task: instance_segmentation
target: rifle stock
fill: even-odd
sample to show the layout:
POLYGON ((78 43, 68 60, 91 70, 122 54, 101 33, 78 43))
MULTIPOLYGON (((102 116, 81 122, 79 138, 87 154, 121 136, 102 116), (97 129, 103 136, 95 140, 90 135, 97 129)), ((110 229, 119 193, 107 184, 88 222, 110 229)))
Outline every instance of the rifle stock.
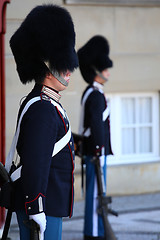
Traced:
POLYGON ((9 230, 11 220, 12 214, 12 210, 8 209, 7 216, 6 217, 5 224, 2 236, 1 240, 8 240, 11 238, 7 238, 9 230))
POLYGON ((4 165, 0 162, 0 189, 1 187, 0 194, 0 206, 5 208, 8 209, 5 221, 5 223, 3 231, 1 240, 8 240, 11 239, 7 237, 8 235, 9 230, 12 216, 12 200, 13 196, 12 185, 11 181, 10 176, 7 171, 4 165))
POLYGON ((81 159, 83 156, 82 157, 83 153, 83 148, 82 150, 83 146, 82 147, 83 143, 84 137, 81 135, 74 133, 72 133, 74 141, 75 155, 80 157, 81 159))
POLYGON ((34 220, 30 220, 30 240, 40 240, 40 230, 39 226, 34 220))

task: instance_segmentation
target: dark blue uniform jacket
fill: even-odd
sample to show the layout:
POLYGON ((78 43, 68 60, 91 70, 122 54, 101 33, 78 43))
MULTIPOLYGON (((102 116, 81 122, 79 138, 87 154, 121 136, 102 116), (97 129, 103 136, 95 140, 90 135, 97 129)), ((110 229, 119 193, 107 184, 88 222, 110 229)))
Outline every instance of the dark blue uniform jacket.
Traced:
POLYGON ((14 183, 16 190, 14 201, 15 205, 15 210, 24 208, 27 214, 36 214, 42 211, 45 211, 46 215, 58 217, 71 216, 73 204, 73 186, 74 154, 74 147, 73 138, 71 137, 70 142, 58 153, 53 158, 52 155, 53 148, 55 143, 64 136, 68 129, 68 122, 67 118, 63 117, 56 107, 51 104, 49 96, 42 97, 45 95, 41 93, 42 85, 36 85, 29 94, 20 107, 19 116, 28 100, 37 96, 41 96, 41 100, 32 104, 24 116, 21 123, 19 137, 17 146, 17 150, 20 157, 20 163, 22 166, 21 178, 14 183))
POLYGON ((104 147, 105 151, 105 155, 109 155, 112 154, 110 136, 110 122, 109 117, 104 121, 102 121, 103 112, 104 112, 107 107, 107 103, 104 94, 97 89, 97 88, 92 85, 89 85, 85 90, 82 96, 82 100, 88 88, 93 88, 93 90, 88 97, 85 103, 84 112, 84 129, 86 129, 90 128, 91 132, 91 134, 89 137, 85 137, 84 139, 83 150, 85 155, 96 155, 96 146, 98 146, 100 150, 104 147))

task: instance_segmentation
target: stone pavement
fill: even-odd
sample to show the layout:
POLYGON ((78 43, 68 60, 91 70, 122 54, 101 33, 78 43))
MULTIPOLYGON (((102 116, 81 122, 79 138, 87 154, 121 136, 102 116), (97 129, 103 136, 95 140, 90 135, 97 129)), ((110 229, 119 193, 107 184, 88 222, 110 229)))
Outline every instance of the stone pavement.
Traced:
MULTIPOLYGON (((118 240, 160 240, 160 193, 155 193, 153 194, 145 194, 141 195, 127 196, 113 197, 111 206, 114 210, 118 211, 119 215, 118 217, 113 216, 109 214, 109 220, 113 229, 118 240)), ((83 228, 84 206, 84 201, 75 201, 74 212, 72 219, 65 218, 63 222, 63 227, 62 240, 83 240, 83 228)), ((15 214, 13 214, 13 218, 9 235, 12 240, 19 240, 19 234, 15 214)))

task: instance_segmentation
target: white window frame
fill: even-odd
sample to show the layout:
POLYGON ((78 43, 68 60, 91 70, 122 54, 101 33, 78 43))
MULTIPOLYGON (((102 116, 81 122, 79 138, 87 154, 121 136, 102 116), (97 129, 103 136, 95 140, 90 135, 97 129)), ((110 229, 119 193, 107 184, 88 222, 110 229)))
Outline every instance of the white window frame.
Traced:
POLYGON ((108 156, 108 164, 111 165, 128 164, 159 161, 160 160, 159 147, 159 94, 158 92, 152 93, 147 92, 149 93, 130 93, 110 94, 106 94, 106 96, 109 100, 110 102, 110 110, 111 132, 111 139, 112 147, 114 155, 112 156, 108 156), (121 99, 128 98, 140 98, 142 97, 151 97, 152 99, 152 118, 153 130, 152 141, 153 151, 150 153, 145 153, 122 155, 121 152, 122 147, 121 146, 122 133, 121 116, 122 111, 121 110, 121 99))

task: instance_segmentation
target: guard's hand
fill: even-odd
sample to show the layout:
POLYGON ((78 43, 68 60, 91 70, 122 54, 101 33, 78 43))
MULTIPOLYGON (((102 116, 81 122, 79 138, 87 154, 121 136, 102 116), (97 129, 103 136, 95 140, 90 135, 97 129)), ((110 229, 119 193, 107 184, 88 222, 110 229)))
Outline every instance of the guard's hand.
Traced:
POLYGON ((29 215, 29 219, 31 220, 32 219, 38 224, 40 228, 40 231, 41 239, 39 240, 43 240, 44 238, 44 232, 46 228, 46 217, 44 212, 41 213, 33 215, 29 215))
POLYGON ((100 166, 103 167, 105 162, 105 156, 103 155, 99 157, 100 162, 100 166))

